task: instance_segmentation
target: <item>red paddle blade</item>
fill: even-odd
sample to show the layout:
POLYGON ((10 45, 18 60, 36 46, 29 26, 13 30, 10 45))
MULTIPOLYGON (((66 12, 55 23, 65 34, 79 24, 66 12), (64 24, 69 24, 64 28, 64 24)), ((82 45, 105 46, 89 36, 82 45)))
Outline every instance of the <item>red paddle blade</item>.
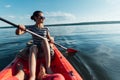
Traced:
POLYGON ((77 50, 70 48, 68 48, 67 51, 69 53, 74 53, 79 52, 77 50))

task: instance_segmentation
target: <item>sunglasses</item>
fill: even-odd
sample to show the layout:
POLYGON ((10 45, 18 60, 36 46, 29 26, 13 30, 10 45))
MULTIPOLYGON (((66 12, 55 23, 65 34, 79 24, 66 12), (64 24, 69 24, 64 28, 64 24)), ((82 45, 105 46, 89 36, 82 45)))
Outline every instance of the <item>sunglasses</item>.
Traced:
POLYGON ((45 17, 44 16, 40 16, 37 18, 41 19, 45 19, 45 17))

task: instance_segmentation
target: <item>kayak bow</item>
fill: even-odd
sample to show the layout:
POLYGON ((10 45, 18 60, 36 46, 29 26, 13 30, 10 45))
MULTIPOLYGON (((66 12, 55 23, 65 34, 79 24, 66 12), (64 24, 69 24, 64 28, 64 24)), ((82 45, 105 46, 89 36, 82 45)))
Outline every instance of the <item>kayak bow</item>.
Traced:
MULTIPOLYGON (((53 43, 52 49, 53 48, 55 55, 54 53, 54 57, 51 62, 51 68, 54 73, 59 73, 63 75, 65 79, 66 80, 84 80, 82 78, 74 68, 62 54, 53 43)), ((23 60, 23 59, 16 56, 14 60, 5 68, 0 72, 0 80, 4 80, 8 78, 9 80, 9 77, 13 77, 16 73, 17 71, 16 64, 20 62, 21 63, 22 63, 24 67, 23 68, 26 75, 28 76, 27 79, 28 80, 29 76, 28 61, 27 60, 23 60)), ((37 60, 37 70, 36 71, 38 75, 39 68, 39 64, 42 62, 39 60, 37 60)))

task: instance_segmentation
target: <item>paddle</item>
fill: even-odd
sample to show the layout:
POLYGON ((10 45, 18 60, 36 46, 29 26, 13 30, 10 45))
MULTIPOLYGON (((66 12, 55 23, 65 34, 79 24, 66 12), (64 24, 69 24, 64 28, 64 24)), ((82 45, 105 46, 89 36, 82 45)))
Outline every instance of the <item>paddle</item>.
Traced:
MULTIPOLYGON (((71 48, 67 48, 59 44, 54 42, 54 44, 62 48, 68 52, 66 53, 76 53, 78 51, 76 50, 71 48)), ((19 26, 7 20, 0 17, 0 20, 5 22, 9 24, 14 26, 15 27, 19 28, 19 26)), ((27 29, 25 31, 34 35, 43 39, 45 38, 27 29)))

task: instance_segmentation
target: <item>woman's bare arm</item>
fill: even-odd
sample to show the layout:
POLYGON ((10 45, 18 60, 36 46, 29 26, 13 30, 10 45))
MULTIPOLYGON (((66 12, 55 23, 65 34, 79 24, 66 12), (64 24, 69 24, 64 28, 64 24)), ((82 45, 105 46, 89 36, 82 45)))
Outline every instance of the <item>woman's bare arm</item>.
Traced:
POLYGON ((50 42, 54 43, 54 41, 53 37, 51 37, 49 32, 48 31, 47 38, 48 38, 50 42))

